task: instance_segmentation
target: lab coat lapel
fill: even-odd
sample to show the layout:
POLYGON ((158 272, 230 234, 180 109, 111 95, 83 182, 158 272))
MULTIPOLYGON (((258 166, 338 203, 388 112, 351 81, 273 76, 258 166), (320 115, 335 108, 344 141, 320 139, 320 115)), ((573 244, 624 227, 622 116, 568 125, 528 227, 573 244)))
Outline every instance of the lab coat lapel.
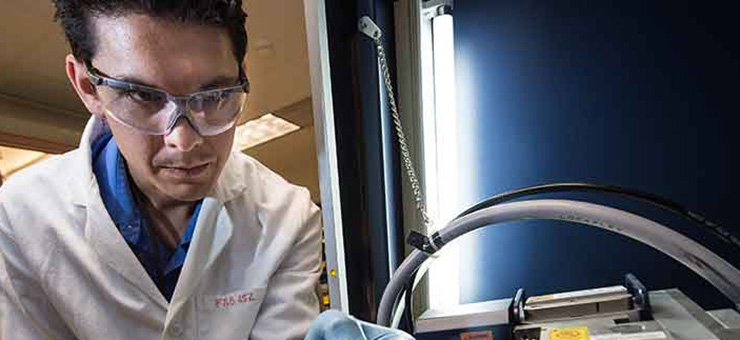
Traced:
POLYGON ((137 287, 147 295, 159 306, 166 310, 167 302, 127 244, 112 220, 105 207, 101 197, 98 185, 92 170, 92 164, 91 143, 102 134, 106 132, 106 128, 99 119, 92 117, 88 123, 82 136, 80 148, 83 152, 78 154, 80 158, 77 162, 72 163, 78 169, 72 169, 72 173, 79 174, 70 184, 70 190, 74 204, 86 211, 85 234, 88 241, 98 254, 101 260, 133 285, 137 287))
POLYGON ((124 240, 105 209, 102 201, 87 205, 87 216, 85 229, 85 233, 87 238, 100 257, 106 264, 147 295, 164 311, 168 308, 168 303, 124 240))
POLYGON ((224 205, 217 198, 206 197, 203 201, 189 250, 174 292, 167 318, 166 324, 176 315, 178 310, 184 305, 190 296, 194 293, 207 269, 212 265, 231 239, 233 231, 233 225, 225 210, 224 205))
POLYGON ((226 203, 238 196, 247 188, 241 169, 235 167, 235 163, 229 158, 211 194, 204 198, 202 204, 189 250, 171 301, 166 323, 169 324, 170 320, 177 314, 179 310, 195 292, 207 270, 217 259, 227 245, 233 234, 234 225, 226 208, 226 203))

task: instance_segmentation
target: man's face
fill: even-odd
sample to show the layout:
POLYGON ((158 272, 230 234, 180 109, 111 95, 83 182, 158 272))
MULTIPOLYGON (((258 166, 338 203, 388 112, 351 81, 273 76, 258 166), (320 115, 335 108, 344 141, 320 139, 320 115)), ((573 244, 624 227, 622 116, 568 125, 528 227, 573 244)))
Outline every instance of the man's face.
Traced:
MULTIPOLYGON (((179 23, 168 20, 139 15, 130 15, 122 17, 99 17, 93 20, 98 44, 92 63, 98 70, 111 77, 156 87, 175 95, 185 95, 201 90, 204 86, 228 79, 230 83, 221 86, 235 85, 238 81, 238 64, 233 55, 227 30, 213 27, 179 23)), ((229 155, 233 143, 234 127, 216 136, 203 137, 196 132, 186 119, 179 119, 174 129, 164 136, 148 135, 132 129, 109 117, 106 120, 127 163, 131 176, 139 189, 157 204, 165 204, 197 200, 205 196, 215 183, 229 155)), ((101 103, 105 103, 102 91, 98 91, 101 103)), ((105 114, 100 110, 95 115, 103 118, 105 114)))

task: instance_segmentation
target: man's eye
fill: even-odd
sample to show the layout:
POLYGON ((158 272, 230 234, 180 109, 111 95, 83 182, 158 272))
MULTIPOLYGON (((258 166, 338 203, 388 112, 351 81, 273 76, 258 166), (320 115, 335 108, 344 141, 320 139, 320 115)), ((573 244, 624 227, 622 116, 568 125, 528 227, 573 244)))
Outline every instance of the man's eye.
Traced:
POLYGON ((224 91, 225 92, 215 92, 206 94, 202 94, 194 97, 190 104, 192 109, 196 111, 207 111, 216 109, 220 108, 224 101, 228 100, 230 94, 224 91))
POLYGON ((163 95, 155 92, 136 90, 131 90, 126 92, 126 96, 131 99, 135 101, 142 102, 158 102, 164 99, 163 95))
POLYGON ((202 99, 204 103, 209 104, 215 104, 224 99, 227 97, 227 94, 223 92, 214 92, 216 93, 211 93, 207 95, 202 96, 202 99))

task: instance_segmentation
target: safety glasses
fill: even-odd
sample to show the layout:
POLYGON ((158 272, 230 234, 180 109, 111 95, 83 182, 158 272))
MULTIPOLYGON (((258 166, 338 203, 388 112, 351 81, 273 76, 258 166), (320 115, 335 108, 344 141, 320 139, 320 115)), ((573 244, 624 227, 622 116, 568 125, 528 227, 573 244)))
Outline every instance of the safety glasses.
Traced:
POLYGON ((174 96, 163 90, 148 86, 125 81, 106 76, 91 65, 87 64, 87 73, 93 84, 100 90, 104 108, 107 115, 124 125, 145 134, 156 135, 165 135, 169 134, 180 118, 184 117, 201 136, 211 136, 220 134, 233 127, 245 103, 249 88, 248 80, 240 70, 240 83, 233 86, 202 91, 183 96, 174 96))

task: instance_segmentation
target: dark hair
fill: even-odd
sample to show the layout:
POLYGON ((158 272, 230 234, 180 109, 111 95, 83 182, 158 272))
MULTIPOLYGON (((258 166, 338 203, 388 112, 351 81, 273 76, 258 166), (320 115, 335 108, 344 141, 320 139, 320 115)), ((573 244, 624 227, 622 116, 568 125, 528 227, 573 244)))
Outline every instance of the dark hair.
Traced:
POLYGON ((199 24, 225 28, 229 34, 234 55, 240 66, 246 54, 247 38, 245 25, 246 15, 242 8, 242 0, 53 0, 56 7, 55 20, 60 20, 74 57, 83 62, 90 63, 96 52, 96 39, 91 24, 91 18, 98 16, 121 16, 129 14, 141 14, 183 22, 199 24))

